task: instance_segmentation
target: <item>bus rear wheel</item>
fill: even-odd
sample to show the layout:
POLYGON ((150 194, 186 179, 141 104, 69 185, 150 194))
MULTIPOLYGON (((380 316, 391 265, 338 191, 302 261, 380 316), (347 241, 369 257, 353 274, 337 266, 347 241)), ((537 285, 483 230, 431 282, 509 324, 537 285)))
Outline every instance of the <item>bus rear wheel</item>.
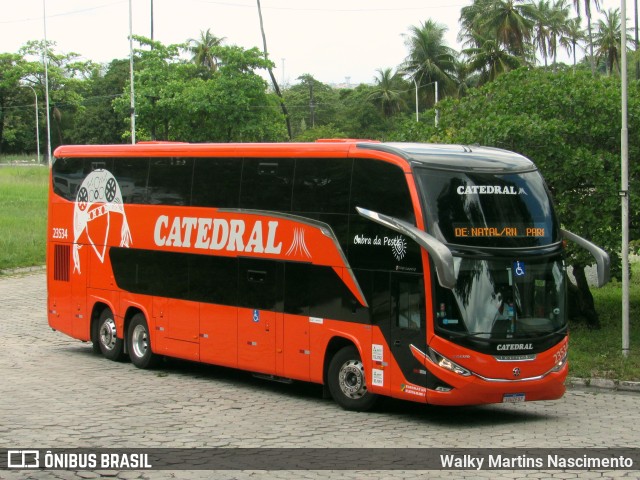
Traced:
POLYGON ((334 400, 343 408, 347 410, 364 411, 371 409, 374 405, 377 399, 377 395, 373 394, 368 391, 364 367, 357 349, 353 346, 348 346, 343 348, 336 353, 332 359, 329 366, 327 381, 330 393, 334 400))
POLYGON ((157 364, 159 357, 152 351, 148 327, 144 314, 138 313, 133 316, 128 328, 127 339, 127 347, 130 358, 133 364, 137 367, 143 369, 152 368, 157 364))
POLYGON ((101 313, 98 322, 97 330, 98 330, 97 340, 99 349, 105 358, 114 361, 119 361, 123 359, 124 355, 124 341, 117 336, 117 329, 113 313, 109 308, 105 308, 101 313))

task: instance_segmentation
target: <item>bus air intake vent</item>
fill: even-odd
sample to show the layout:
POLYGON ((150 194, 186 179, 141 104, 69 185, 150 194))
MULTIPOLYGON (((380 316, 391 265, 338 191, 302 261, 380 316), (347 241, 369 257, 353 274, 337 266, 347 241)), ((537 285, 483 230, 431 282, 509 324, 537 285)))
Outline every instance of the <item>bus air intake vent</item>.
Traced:
POLYGON ((71 249, 69 245, 54 245, 54 280, 63 281, 69 281, 70 277, 70 251, 71 249))

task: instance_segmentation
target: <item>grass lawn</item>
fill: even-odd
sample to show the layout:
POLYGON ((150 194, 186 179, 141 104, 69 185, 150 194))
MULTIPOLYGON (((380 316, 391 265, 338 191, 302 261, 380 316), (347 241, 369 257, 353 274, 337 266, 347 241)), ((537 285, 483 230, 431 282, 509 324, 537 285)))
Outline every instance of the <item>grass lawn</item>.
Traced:
POLYGON ((0 270, 37 265, 45 264, 45 248, 47 217, 47 202, 48 168, 41 166, 1 166, 0 171, 0 270))
MULTIPOLYGON (((633 272, 630 292, 631 306, 630 310, 631 352, 626 358, 621 355, 621 284, 614 281, 602 288, 592 290, 602 326, 601 330, 590 330, 582 323, 570 323, 570 346, 569 350, 570 376, 586 378, 593 377, 640 381, 640 261, 632 265, 633 272)), ((0 170, 0 270, 45 264, 45 243, 47 219, 47 193, 48 171, 46 167, 34 166, 30 167, 2 166, 0 170)))
POLYGON ((632 266, 632 272, 630 284, 630 354, 625 358, 622 354, 622 320, 621 284, 615 280, 601 288, 592 289, 596 307, 600 317, 601 330, 590 330, 583 324, 570 323, 569 356, 570 376, 586 378, 593 377, 626 380, 640 381, 640 262, 634 262, 632 266))

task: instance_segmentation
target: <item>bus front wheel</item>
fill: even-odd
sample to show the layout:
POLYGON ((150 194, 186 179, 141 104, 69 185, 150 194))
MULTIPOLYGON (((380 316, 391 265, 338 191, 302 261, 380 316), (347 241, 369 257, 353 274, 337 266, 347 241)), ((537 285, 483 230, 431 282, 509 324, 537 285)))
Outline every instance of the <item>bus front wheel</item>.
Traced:
POLYGON ((364 411, 371 409, 377 399, 377 395, 373 394, 368 391, 364 367, 357 349, 353 346, 343 348, 336 353, 332 359, 329 366, 327 380, 330 393, 334 400, 343 408, 347 410, 364 411))
POLYGON ((144 314, 138 313, 133 316, 128 328, 127 341, 128 353, 133 364, 137 367, 143 369, 151 368, 157 364, 158 356, 152 352, 148 327, 144 314))
POLYGON ((112 311, 108 308, 105 308, 101 313, 98 322, 98 335, 97 339, 99 348, 105 358, 115 361, 121 361, 124 355, 124 344, 123 340, 117 337, 116 325, 112 311))

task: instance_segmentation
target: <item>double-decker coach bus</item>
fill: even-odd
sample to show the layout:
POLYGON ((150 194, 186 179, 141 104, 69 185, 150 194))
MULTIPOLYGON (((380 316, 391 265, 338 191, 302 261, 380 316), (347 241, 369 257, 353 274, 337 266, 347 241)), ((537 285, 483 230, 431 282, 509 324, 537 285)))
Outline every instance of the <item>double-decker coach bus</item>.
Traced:
POLYGON ((566 271, 563 256, 563 239, 573 240, 596 256, 600 283, 608 277, 608 255, 587 241, 561 229, 543 179, 533 163, 518 154, 491 148, 346 140, 298 144, 213 144, 143 143, 135 145, 63 146, 57 149, 51 172, 47 253, 48 319, 51 328, 90 343, 108 359, 118 360, 127 354, 135 366, 146 369, 165 356, 243 369, 270 378, 322 383, 337 403, 346 409, 367 410, 380 395, 432 404, 460 405, 557 399, 563 395, 567 367, 567 332, 566 271))

